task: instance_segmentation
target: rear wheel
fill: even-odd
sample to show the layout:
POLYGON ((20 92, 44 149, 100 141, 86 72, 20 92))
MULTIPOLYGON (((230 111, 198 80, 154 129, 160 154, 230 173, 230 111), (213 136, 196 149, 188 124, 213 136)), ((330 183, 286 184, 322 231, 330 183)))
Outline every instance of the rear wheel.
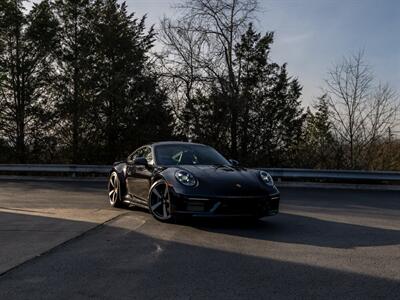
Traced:
POLYGON ((121 207, 122 205, 121 200, 121 196, 120 181, 117 173, 116 172, 112 172, 109 179, 108 186, 108 192, 109 202, 112 207, 121 207))
POLYGON ((149 195, 149 209, 153 216, 158 220, 166 222, 172 220, 171 211, 171 205, 169 189, 167 183, 163 180, 159 180, 152 185, 149 195))

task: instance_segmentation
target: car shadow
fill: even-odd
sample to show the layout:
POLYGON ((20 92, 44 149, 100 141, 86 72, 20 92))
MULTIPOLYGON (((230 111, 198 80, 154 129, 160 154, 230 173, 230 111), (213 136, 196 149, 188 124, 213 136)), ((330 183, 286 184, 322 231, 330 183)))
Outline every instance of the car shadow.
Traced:
POLYGON ((321 212, 326 213, 356 214, 361 213, 365 215, 380 215, 383 210, 385 215, 395 213, 400 211, 399 191, 383 190, 342 189, 311 188, 291 187, 280 188, 281 194, 281 204, 287 205, 296 210, 321 212))
POLYGON ((367 226, 324 220, 311 217, 286 213, 281 213, 277 216, 254 221, 242 219, 192 219, 187 222, 187 225, 206 231, 244 237, 261 240, 308 245, 323 247, 351 249, 349 248, 391 245, 396 245, 400 244, 400 230, 385 229, 367 226))
MULTIPOLYGON (((41 255, 36 256, 0 276, 0 299, 206 299, 347 299, 351 298, 364 299, 398 299, 398 280, 348 271, 337 268, 329 268, 313 265, 250 255, 166 239, 160 239, 147 234, 148 230, 158 228, 159 232, 166 228, 155 222, 150 224, 140 232, 136 231, 135 222, 131 224, 127 218, 122 228, 116 224, 108 223, 60 245, 41 255)), ((40 216, 1 213, 0 218, 7 218, 3 225, 14 221, 17 231, 0 231, 0 241, 7 242, 9 258, 19 253, 15 250, 28 249, 40 245, 40 241, 45 238, 42 231, 22 233, 21 229, 30 231, 32 224, 37 224, 40 228, 54 231, 46 233, 47 238, 54 238, 58 234, 54 230, 56 224, 59 230, 87 227, 86 222, 62 220, 40 216)), ((285 233, 293 227, 282 228, 277 222, 275 227, 268 222, 262 221, 252 224, 236 225, 218 221, 220 230, 249 231, 255 232, 268 231, 285 233)), ((286 222, 294 216, 286 215, 286 222)), ((209 225, 210 230, 214 227, 209 225)))
POLYGON ((30 193, 45 189, 48 190, 60 192, 70 192, 75 191, 92 193, 93 192, 100 192, 105 193, 108 181, 105 179, 101 178, 100 181, 89 181, 84 178, 72 180, 64 180, 60 177, 58 181, 56 176, 47 183, 45 179, 38 181, 33 181, 29 178, 25 179, 14 179, 0 180, 1 185, 3 189, 19 187, 18 189, 27 193, 30 193))

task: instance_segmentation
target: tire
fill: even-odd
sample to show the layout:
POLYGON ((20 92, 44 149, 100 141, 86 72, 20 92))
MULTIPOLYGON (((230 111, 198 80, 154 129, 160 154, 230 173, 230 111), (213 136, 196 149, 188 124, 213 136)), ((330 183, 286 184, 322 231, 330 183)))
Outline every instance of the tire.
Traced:
POLYGON ((119 177, 117 173, 118 172, 113 171, 110 176, 108 183, 108 197, 110 205, 113 207, 119 208, 123 206, 121 198, 121 186, 119 177))
POLYGON ((149 210, 155 219, 164 222, 172 222, 173 218, 170 211, 171 203, 170 205, 171 200, 168 186, 165 180, 161 179, 153 184, 150 189, 148 202, 149 210))

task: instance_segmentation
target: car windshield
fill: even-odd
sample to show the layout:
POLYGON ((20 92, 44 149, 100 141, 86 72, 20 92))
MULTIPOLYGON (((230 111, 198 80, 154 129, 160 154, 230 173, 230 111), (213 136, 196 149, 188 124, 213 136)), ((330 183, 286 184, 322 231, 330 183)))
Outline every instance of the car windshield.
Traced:
POLYGON ((219 153, 214 149, 208 146, 200 145, 172 144, 167 145, 160 145, 156 146, 154 150, 157 162, 160 165, 230 165, 230 163, 219 153))

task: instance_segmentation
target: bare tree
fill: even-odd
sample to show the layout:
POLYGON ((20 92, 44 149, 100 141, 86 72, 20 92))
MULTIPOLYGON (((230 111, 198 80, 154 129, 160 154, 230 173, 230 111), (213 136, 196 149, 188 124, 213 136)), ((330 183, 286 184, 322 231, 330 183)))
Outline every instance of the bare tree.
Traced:
POLYGON ((161 29, 159 37, 164 46, 162 53, 158 56, 161 67, 161 73, 165 81, 165 86, 169 91, 171 98, 171 102, 174 115, 178 122, 185 124, 185 129, 182 133, 190 138, 192 133, 190 131, 191 127, 190 120, 188 120, 183 112, 188 105, 191 105, 193 96, 196 89, 207 87, 203 84, 206 79, 204 74, 198 64, 198 60, 206 43, 204 34, 199 33, 193 30, 192 22, 187 22, 182 20, 174 22, 165 17, 161 22, 161 29))
POLYGON ((239 73, 235 68, 235 56, 234 47, 247 28, 248 24, 254 19, 257 8, 257 0, 187 0, 176 7, 183 12, 179 19, 175 22, 165 18, 162 23, 161 40, 168 51, 166 60, 163 64, 167 73, 172 70, 174 75, 169 77, 173 79, 177 94, 176 99, 183 99, 178 96, 184 94, 184 99, 190 103, 191 95, 199 87, 203 89, 207 86, 207 82, 218 86, 221 91, 230 98, 230 134, 231 152, 234 157, 237 153, 238 141, 238 115, 239 73), (175 64, 174 68, 168 68, 168 63, 175 64), (178 66, 179 73, 174 69, 178 66))
POLYGON ((325 91, 328 96, 334 128, 339 140, 349 147, 349 166, 352 168, 359 167, 360 160, 367 151, 369 147, 383 136, 387 132, 388 128, 395 126, 396 120, 396 115, 399 109, 398 98, 396 93, 386 84, 374 85, 374 77, 371 69, 364 59, 364 52, 362 51, 345 59, 328 72, 328 77, 325 81, 326 85, 325 91))
POLYGON ((367 123, 366 134, 365 139, 370 143, 375 141, 385 135, 392 128, 397 125, 397 115, 399 111, 400 105, 398 96, 397 92, 390 87, 386 82, 385 84, 380 83, 375 89, 372 96, 371 105, 368 116, 367 123))

